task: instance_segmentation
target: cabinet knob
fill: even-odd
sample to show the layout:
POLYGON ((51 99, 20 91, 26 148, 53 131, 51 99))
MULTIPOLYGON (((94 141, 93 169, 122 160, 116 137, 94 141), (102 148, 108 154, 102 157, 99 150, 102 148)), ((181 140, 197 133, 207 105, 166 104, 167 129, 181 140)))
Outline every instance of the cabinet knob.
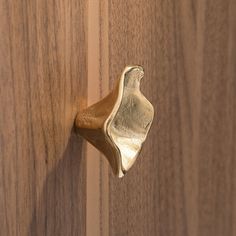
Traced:
POLYGON ((121 177, 131 168, 140 152, 143 144, 146 138, 152 123, 154 115, 154 110, 152 105, 143 95, 140 90, 140 82, 144 75, 143 67, 139 66, 127 66, 124 70, 117 84, 110 94, 100 101, 77 114, 75 122, 76 132, 87 140, 105 155, 115 175, 121 177))

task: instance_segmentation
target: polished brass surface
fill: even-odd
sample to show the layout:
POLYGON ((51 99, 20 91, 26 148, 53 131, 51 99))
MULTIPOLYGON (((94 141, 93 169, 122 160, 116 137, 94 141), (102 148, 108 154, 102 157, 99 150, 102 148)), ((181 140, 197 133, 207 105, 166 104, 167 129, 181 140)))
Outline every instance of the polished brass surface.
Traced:
POLYGON ((75 121, 76 131, 104 154, 109 162, 115 175, 122 177, 131 168, 140 152, 154 117, 154 110, 152 105, 144 96, 140 91, 140 82, 144 75, 143 67, 138 66, 127 66, 124 70, 114 90, 106 97, 97 103, 78 113, 75 121))

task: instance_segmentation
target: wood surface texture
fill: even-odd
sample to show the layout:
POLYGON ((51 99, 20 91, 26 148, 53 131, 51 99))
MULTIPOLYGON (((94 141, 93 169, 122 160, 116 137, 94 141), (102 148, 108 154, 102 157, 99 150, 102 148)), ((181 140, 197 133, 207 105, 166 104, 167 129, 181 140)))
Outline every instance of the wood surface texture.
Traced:
POLYGON ((86 107, 87 65, 87 45, 86 41, 87 21, 87 8, 85 0, 61 0, 57 1, 45 0, 18 1, 2 0, 0 4, 0 103, 1 110, 0 119, 0 236, 7 236, 43 235, 56 236, 85 235, 86 191, 86 173, 84 151, 82 140, 76 137, 72 132, 73 121, 78 110, 86 107))
MULTIPOLYGON (((102 0, 99 5, 100 17, 99 67, 100 95, 104 96, 107 92, 107 78, 109 74, 111 89, 126 65, 139 64, 145 68, 145 74, 141 88, 143 92, 155 107, 156 114, 152 128, 139 158, 123 179, 116 179, 110 170, 108 181, 107 174, 107 162, 100 160, 100 191, 99 199, 100 209, 99 234, 103 236, 236 236, 236 43, 236 2, 232 0, 183 0, 179 1, 143 0, 102 0)), ((19 1, 1 0, 0 5, 0 207, 0 236, 45 236, 86 236, 86 170, 85 145, 81 138, 75 137, 73 130, 73 121, 77 111, 86 106, 87 86, 87 31, 88 25, 87 0, 25 0, 19 1)))
POLYGON ((113 86, 123 68, 128 64, 142 64, 146 72, 141 87, 146 96, 153 104, 157 113, 149 136, 141 154, 136 163, 123 179, 117 179, 110 172, 109 187, 109 235, 144 236, 148 235, 159 236, 229 236, 236 235, 236 82, 236 2, 232 0, 189 1, 185 0, 178 1, 144 0, 110 0, 109 5, 109 65, 110 85, 113 86))

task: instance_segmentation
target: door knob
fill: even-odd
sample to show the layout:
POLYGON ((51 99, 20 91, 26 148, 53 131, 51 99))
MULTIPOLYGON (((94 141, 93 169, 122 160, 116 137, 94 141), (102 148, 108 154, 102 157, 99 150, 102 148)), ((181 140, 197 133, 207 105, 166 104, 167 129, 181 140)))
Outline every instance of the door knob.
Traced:
POLYGON ((117 84, 110 94, 100 101, 77 114, 75 121, 76 132, 83 137, 103 153, 106 157, 115 175, 121 177, 131 168, 140 152, 152 123, 154 115, 154 110, 152 105, 143 95, 140 90, 140 81, 144 75, 143 67, 138 66, 127 66, 124 70, 117 84))

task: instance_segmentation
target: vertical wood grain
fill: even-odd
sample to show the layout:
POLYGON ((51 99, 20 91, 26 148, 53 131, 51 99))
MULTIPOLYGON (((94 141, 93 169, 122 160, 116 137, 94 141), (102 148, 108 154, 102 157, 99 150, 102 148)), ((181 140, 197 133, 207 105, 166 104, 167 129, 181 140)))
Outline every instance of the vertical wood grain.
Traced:
POLYGON ((142 90, 154 105, 156 113, 153 125, 149 136, 141 154, 136 163, 123 179, 116 179, 110 173, 109 190, 109 223, 110 235, 131 235, 194 236, 227 236, 236 235, 236 177, 235 173, 236 119, 236 9, 235 2, 231 0, 189 1, 185 0, 177 1, 111 0, 109 4, 109 58, 110 66, 109 70, 111 87, 126 64, 140 64, 144 66, 145 76, 142 82, 142 90))
POLYGON ((4 0, 0 2, 0 102, 1 109, 0 122, 0 236, 29 235, 85 235, 85 197, 86 193, 85 176, 85 163, 82 140, 74 136, 72 128, 74 118, 78 109, 82 109, 86 104, 87 69, 86 16, 86 1, 68 0, 53 1, 49 0, 17 1, 4 0))
MULTIPOLYGON (((101 0, 99 2, 100 32, 99 30, 100 42, 99 40, 100 58, 99 57, 100 72, 99 76, 100 78, 100 96, 105 97, 109 92, 109 46, 109 17, 108 0, 101 0)), ((109 236, 109 170, 109 164, 105 157, 101 154, 100 167, 100 193, 101 191, 100 204, 100 234, 102 236, 109 236)))
MULTIPOLYGON (((98 1, 90 0, 88 2, 88 76, 88 105, 95 103, 107 95, 109 91, 109 81, 108 42, 108 2, 105 0, 98 1)), ((108 176, 108 163, 105 157, 94 147, 90 144, 88 144, 87 153, 87 169, 86 182, 87 186, 86 209, 86 236, 109 236, 109 223, 108 176)))

